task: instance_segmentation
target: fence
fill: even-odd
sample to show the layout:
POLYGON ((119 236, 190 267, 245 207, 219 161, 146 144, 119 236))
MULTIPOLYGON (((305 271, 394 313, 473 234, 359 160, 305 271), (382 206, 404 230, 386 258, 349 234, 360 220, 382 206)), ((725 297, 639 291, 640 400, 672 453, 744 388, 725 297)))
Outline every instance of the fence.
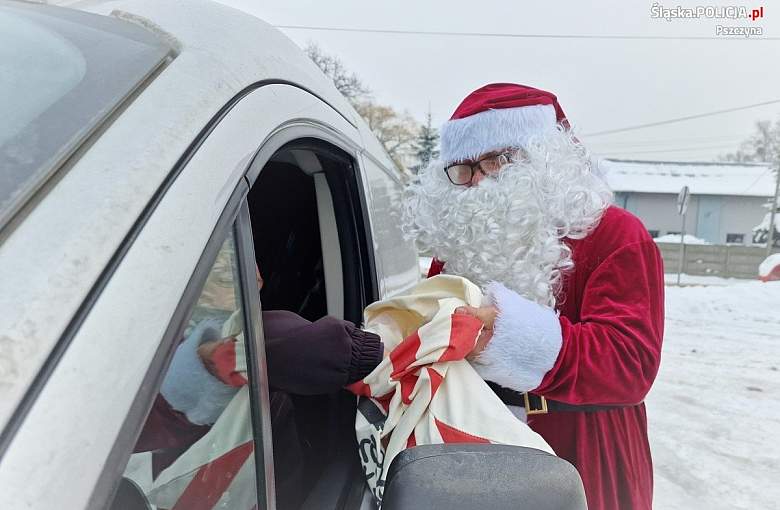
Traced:
MULTIPOLYGON (((683 273, 693 275, 702 275, 754 279, 758 277, 758 266, 766 257, 766 248, 740 245, 684 245, 684 254, 683 273)), ((665 273, 677 273, 680 257, 680 243, 657 243, 664 261, 665 273)), ((774 249, 772 253, 779 253, 780 249, 774 249)))

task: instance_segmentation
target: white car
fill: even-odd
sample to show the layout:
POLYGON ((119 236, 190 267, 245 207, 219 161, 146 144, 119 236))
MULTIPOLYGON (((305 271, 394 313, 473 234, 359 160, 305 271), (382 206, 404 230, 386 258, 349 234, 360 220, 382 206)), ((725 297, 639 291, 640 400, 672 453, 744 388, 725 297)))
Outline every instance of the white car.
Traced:
MULTIPOLYGON (((267 381, 260 309, 286 308, 312 319, 328 314, 360 323, 365 305, 409 287, 419 280, 418 259, 413 245, 403 239, 391 207, 399 198, 401 183, 392 163, 356 112, 296 46, 262 21, 227 7, 205 1, 119 0, 71 2, 70 8, 0 0, 0 262, 0 509, 155 508, 149 495, 158 473, 156 453, 175 459, 181 451, 134 452, 178 342, 199 322, 239 317, 245 332, 251 413, 245 417, 252 453, 240 494, 226 484, 219 492, 195 494, 158 508, 275 508, 267 381), (261 296, 253 271, 256 259, 268 277, 261 296)), ((490 504, 490 493, 516 501, 524 479, 533 485, 537 473, 558 478, 550 493, 537 494, 552 508, 581 508, 581 486, 572 468, 555 457, 493 447, 440 447, 406 462, 471 456, 473 471, 433 472, 447 483, 467 483, 470 475, 483 479, 460 504, 475 496, 490 504), (518 484, 497 489, 490 483, 497 462, 517 473, 518 484)), ((305 492, 304 508, 371 508, 354 440, 355 397, 343 392, 314 402, 329 419, 321 432, 323 459, 305 492)), ((420 496, 413 482, 398 482, 393 504, 390 473, 386 509, 436 506, 424 498, 436 482, 412 475, 425 488, 420 496)), ((441 490, 434 501, 457 508, 441 490)))

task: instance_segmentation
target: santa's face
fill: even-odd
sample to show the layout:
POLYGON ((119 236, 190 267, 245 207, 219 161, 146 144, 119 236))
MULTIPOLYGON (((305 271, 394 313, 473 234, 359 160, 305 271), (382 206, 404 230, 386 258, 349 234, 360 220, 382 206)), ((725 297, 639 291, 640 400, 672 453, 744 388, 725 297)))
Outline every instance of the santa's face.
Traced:
POLYGON ((408 187, 404 203, 403 225, 406 233, 415 239, 423 252, 428 252, 447 263, 446 272, 466 277, 483 287, 491 281, 499 281, 528 298, 540 303, 553 305, 560 286, 563 272, 572 267, 571 253, 563 238, 583 238, 597 224, 612 195, 602 180, 591 173, 587 152, 568 131, 557 130, 530 140, 521 150, 513 152, 509 162, 490 172, 475 172, 467 185, 455 185, 449 178, 444 164, 435 161, 419 174, 417 180, 408 187))

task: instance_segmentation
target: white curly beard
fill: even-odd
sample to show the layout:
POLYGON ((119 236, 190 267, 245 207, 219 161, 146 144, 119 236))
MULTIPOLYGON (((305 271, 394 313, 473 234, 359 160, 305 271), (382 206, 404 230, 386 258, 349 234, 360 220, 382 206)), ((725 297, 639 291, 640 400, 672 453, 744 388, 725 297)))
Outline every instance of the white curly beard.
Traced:
POLYGON ((484 178, 476 187, 456 186, 449 182, 441 161, 433 161, 407 188, 403 203, 402 221, 405 234, 416 241, 420 249, 446 262, 446 272, 464 277, 484 287, 493 281, 499 282, 532 301, 553 307, 561 287, 563 274, 574 267, 570 250, 563 238, 579 239, 585 237, 596 227, 612 198, 612 194, 604 181, 592 173, 588 153, 570 132, 561 128, 529 140, 497 176, 484 178))

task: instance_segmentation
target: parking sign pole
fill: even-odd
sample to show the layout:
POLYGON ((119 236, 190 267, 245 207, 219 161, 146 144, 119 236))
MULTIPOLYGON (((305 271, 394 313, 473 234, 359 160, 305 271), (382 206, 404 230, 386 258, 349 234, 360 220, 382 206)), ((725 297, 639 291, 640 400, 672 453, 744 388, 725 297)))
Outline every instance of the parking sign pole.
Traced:
POLYGON ((682 220, 681 231, 681 236, 679 256, 679 260, 677 278, 677 284, 679 287, 681 280, 681 273, 683 269, 684 259, 684 247, 685 225, 685 221, 686 215, 684 212, 681 216, 682 220))
POLYGON ((677 278, 677 284, 679 287, 681 280, 681 275, 684 263, 684 254, 685 220, 690 193, 687 185, 680 190, 677 202, 678 212, 681 216, 680 248, 677 278))
POLYGON ((775 190, 771 206, 769 227, 767 235, 767 240, 766 253, 767 257, 771 255, 774 242, 774 239, 776 211, 778 206, 778 195, 780 191, 780 161, 779 161, 775 170, 775 190))

